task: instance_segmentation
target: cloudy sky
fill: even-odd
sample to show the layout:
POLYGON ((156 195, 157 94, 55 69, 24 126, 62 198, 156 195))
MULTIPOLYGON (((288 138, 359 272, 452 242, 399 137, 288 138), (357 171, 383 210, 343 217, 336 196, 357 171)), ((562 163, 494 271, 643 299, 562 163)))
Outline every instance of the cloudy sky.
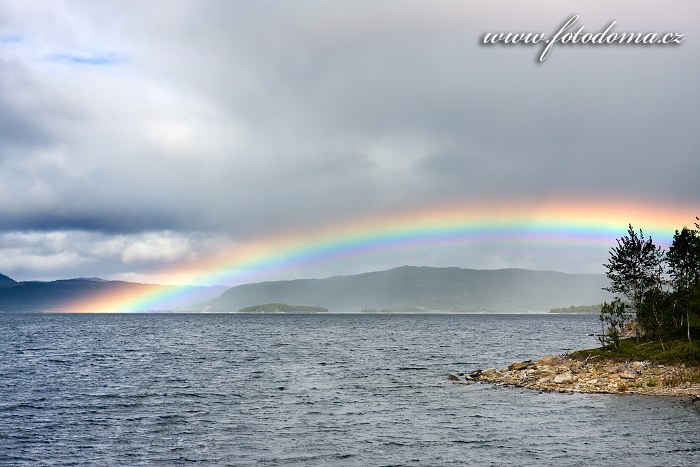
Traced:
MULTIPOLYGON (((700 14, 695 1, 565 2, 553 1, 214 1, 61 1, 3 0, 0 4, 0 272, 19 280, 97 276, 113 279, 168 282, 162 271, 240 249, 262 238, 336 225, 370 216, 379 217, 449 205, 505 205, 514 200, 533 209, 553 199, 590 203, 623 202, 688 210, 688 224, 700 211, 700 48, 696 32, 700 14), (597 33, 615 20, 615 32, 674 32, 686 35, 680 46, 554 45, 546 61, 538 63, 543 45, 484 46, 479 41, 486 32, 540 32, 552 36, 573 13, 581 16, 575 28, 597 33)), ((401 249, 284 268, 259 278, 314 277, 415 264, 487 268, 514 266, 581 272, 603 272, 600 254, 538 254, 533 250, 505 253, 445 244, 435 247, 401 249)))

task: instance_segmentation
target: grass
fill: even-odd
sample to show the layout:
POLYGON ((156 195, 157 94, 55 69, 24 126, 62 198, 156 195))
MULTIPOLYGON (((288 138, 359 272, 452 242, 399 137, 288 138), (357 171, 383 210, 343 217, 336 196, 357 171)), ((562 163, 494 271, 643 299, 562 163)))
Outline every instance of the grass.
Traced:
POLYGON ((604 348, 588 349, 574 352, 570 355, 575 359, 598 358, 604 358, 616 361, 627 361, 632 360, 649 361, 661 364, 684 364, 688 366, 700 366, 700 340, 695 340, 691 342, 681 339, 677 340, 665 341, 662 346, 659 342, 643 342, 636 346, 635 338, 623 339, 619 350, 604 348))
POLYGON ((700 384, 700 367, 691 368, 683 369, 679 374, 669 375, 662 379, 661 383, 665 386, 672 387, 676 387, 681 385, 685 383, 696 384, 700 384))

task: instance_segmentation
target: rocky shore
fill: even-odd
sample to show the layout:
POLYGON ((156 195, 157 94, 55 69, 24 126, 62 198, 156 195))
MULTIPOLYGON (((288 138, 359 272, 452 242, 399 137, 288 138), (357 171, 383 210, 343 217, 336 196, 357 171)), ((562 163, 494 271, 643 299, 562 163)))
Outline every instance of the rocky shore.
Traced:
POLYGON ((597 358, 578 360, 565 356, 549 355, 534 361, 526 361, 514 363, 500 370, 493 368, 466 373, 450 374, 449 379, 456 383, 485 382, 508 386, 519 387, 548 392, 566 392, 632 394, 663 396, 684 396, 696 401, 700 400, 700 368, 681 365, 662 365, 644 361, 620 362, 597 358))

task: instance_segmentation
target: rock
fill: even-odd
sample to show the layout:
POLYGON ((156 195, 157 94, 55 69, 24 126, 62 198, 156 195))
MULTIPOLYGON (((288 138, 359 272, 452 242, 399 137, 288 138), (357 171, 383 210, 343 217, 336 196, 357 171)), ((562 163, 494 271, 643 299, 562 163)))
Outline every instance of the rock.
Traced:
POLYGON ((482 372, 481 370, 477 370, 465 376, 466 379, 469 380, 476 380, 480 379, 482 372))
POLYGON ((527 361, 519 362, 511 364, 508 368, 508 370, 514 371, 523 370, 527 368, 533 362, 529 360, 527 361))
POLYGON ((535 361, 535 364, 538 365, 553 366, 562 365, 564 362, 564 358, 558 355, 547 355, 535 361))
MULTIPOLYGON (((547 356, 533 363, 526 361, 516 363, 499 371, 494 368, 481 371, 479 375, 480 380, 503 385, 528 388, 540 391, 566 393, 576 392, 591 393, 609 393, 642 394, 665 396, 687 396, 699 398, 700 392, 700 383, 682 381, 674 387, 667 387, 661 384, 654 385, 642 384, 652 380, 677 379, 688 370, 679 365, 660 365, 645 361, 624 363, 603 359, 588 359, 582 362, 565 357, 547 356)), ((459 382, 461 384, 469 384, 468 380, 459 382)))
POLYGON ((544 367, 543 369, 537 368, 539 369, 533 370, 528 370, 529 374, 533 376, 539 377, 543 377, 554 376, 556 373, 553 369, 544 367))
POLYGON ((556 375, 553 380, 554 383, 557 384, 569 383, 573 381, 573 376, 571 372, 567 372, 556 375))
POLYGON ((451 381, 460 381, 459 377, 455 375, 451 374, 448 376, 448 380, 451 381))
POLYGON ((525 383, 533 381, 533 380, 537 378, 534 376, 532 376, 525 371, 524 371, 521 373, 520 380, 521 383, 525 383))

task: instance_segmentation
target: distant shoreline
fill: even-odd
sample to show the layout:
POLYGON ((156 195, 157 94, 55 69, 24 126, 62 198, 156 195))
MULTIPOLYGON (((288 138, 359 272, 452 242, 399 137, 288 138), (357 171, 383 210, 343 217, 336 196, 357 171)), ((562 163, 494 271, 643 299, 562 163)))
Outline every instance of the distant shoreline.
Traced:
POLYGON ((600 313, 601 307, 601 303, 596 305, 589 305, 575 306, 573 305, 567 308, 556 308, 550 309, 549 313, 556 314, 596 314, 600 313))

